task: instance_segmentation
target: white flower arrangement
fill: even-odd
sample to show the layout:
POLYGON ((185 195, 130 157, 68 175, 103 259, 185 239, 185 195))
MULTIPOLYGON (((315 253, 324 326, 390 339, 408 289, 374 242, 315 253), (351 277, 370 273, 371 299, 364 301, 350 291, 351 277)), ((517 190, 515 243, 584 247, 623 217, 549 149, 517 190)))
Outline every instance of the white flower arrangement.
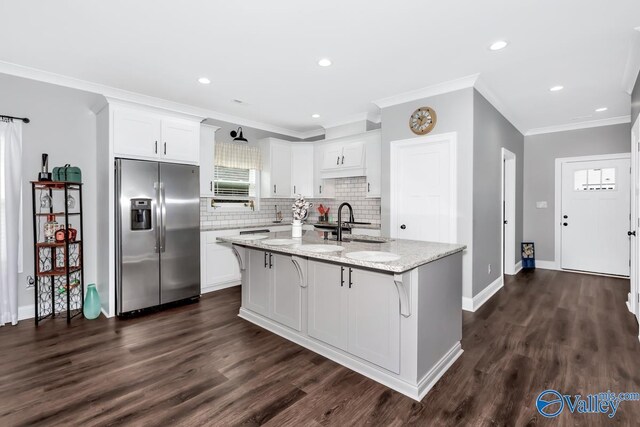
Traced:
POLYGON ((309 211, 313 204, 310 202, 306 201, 302 195, 298 195, 292 206, 293 219, 299 221, 304 221, 308 217, 309 211))

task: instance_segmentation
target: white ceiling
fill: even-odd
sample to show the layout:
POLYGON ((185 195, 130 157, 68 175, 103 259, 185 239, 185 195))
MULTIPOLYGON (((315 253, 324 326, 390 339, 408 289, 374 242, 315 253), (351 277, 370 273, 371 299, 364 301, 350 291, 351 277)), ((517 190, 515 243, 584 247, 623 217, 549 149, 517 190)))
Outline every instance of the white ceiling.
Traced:
POLYGON ((379 111, 372 101, 478 73, 485 87, 490 88, 504 112, 522 130, 629 115, 630 99, 623 81, 640 18, 640 0, 522 0, 436 0, 383 1, 379 0, 269 0, 218 1, 206 0, 94 0, 38 1, 0 0, 0 61, 17 64, 261 122, 302 133, 367 114, 375 116, 379 111), (496 53, 487 49, 497 39, 509 40, 509 47, 496 53), (319 58, 330 57, 334 65, 324 69, 316 64, 319 58), (205 87, 196 81, 204 75, 213 82, 205 87), (565 90, 551 94, 547 88, 562 84, 565 90), (596 107, 609 107, 605 113, 594 113, 596 107), (244 100, 248 105, 234 104, 233 99, 244 100), (321 114, 321 119, 311 119, 313 113, 321 114))

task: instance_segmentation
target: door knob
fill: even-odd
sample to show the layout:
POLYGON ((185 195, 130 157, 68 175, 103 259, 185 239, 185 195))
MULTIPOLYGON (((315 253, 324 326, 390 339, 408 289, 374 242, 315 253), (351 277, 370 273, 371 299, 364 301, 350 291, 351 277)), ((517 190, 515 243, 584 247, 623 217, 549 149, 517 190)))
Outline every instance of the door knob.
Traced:
POLYGON ((628 231, 627 235, 630 236, 636 236, 636 231, 628 231))
POLYGON ((403 230, 406 229, 406 225, 404 224, 403 224, 399 227, 403 230))
POLYGON ((565 222, 564 221, 563 226, 568 226, 568 224, 569 223, 565 222))

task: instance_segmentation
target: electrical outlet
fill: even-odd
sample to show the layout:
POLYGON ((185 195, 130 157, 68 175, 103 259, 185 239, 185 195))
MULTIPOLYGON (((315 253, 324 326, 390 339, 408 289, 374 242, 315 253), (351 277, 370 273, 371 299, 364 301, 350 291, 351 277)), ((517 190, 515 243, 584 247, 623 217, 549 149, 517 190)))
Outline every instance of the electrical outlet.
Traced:
POLYGON ((489 265, 488 263, 488 274, 491 274, 491 268, 492 268, 490 263, 489 265))

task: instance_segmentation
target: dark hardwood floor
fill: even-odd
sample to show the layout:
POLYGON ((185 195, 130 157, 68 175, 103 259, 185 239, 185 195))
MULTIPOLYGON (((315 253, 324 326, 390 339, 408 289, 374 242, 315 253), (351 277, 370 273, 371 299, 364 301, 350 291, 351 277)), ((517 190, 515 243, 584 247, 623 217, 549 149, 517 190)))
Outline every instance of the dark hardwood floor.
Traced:
POLYGON ((637 324, 624 305, 629 286, 626 280, 541 270, 521 272, 476 313, 464 313, 463 342, 464 353, 423 400, 419 403, 236 317, 240 301, 239 287, 204 296, 199 303, 130 320, 102 319, 94 321, 78 319, 68 326, 61 320, 44 322, 36 329, 30 321, 21 322, 17 327, 0 327, 0 426, 29 425, 215 425, 280 425, 303 426, 326 425, 519 425, 637 425, 640 418, 640 402, 623 402, 612 421, 603 415, 572 415, 565 410, 557 419, 548 420, 538 415, 534 401, 541 391, 550 387, 566 393, 582 395, 604 391, 640 392, 640 347, 637 324))

